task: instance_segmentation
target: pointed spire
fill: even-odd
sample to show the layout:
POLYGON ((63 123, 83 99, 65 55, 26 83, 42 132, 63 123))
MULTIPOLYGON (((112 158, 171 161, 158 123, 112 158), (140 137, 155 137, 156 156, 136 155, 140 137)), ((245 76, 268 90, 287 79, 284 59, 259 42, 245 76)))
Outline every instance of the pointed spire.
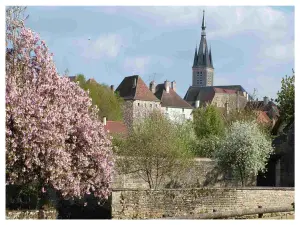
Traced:
POLYGON ((209 54, 207 45, 206 43, 205 48, 204 61, 204 65, 209 66, 210 64, 209 58, 209 54))
POLYGON ((203 14, 202 25, 202 29, 204 32, 206 27, 205 16, 205 10, 203 10, 203 14))
POLYGON ((193 67, 194 66, 196 66, 198 61, 197 47, 197 43, 196 45, 194 59, 193 67))
POLYGON ((212 53, 211 52, 211 44, 210 46, 209 54, 210 64, 213 69, 212 53))

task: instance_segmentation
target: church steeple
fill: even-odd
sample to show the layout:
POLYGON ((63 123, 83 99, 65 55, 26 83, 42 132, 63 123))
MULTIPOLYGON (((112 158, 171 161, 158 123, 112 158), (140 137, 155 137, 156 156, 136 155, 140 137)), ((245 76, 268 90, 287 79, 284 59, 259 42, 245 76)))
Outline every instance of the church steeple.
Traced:
POLYGON ((193 69, 193 81, 192 79, 193 86, 201 86, 199 87, 208 86, 212 86, 213 84, 214 71, 213 64, 211 49, 212 48, 208 46, 206 36, 206 28, 205 11, 203 10, 202 24, 201 28, 201 38, 199 46, 197 52, 197 47, 196 47, 193 64, 192 71, 193 69))
POLYGON ((205 34, 206 23, 205 20, 205 10, 203 10, 203 14, 202 25, 202 32, 204 36, 205 34))
POLYGON ((211 67, 213 68, 212 54, 211 51, 211 45, 209 51, 209 56, 211 67))
POLYGON ((196 66, 197 64, 198 59, 197 48, 197 44, 195 50, 194 61, 193 66, 196 66))

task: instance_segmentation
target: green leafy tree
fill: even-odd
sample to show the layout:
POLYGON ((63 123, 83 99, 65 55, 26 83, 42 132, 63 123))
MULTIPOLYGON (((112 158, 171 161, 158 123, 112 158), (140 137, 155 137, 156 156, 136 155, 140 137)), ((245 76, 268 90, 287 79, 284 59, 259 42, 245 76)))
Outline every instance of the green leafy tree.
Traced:
POLYGON ((175 174, 177 174, 190 165, 191 165, 192 154, 190 150, 190 136, 185 133, 187 127, 183 127, 183 125, 173 123, 158 112, 153 112, 143 121, 137 124, 130 132, 128 137, 124 140, 119 139, 115 148, 116 151, 119 156, 117 160, 117 166, 122 174, 137 173, 148 185, 150 189, 157 189, 165 178, 170 178, 175 174))
POLYGON ((87 91, 88 90, 89 91, 89 95, 92 100, 92 104, 97 106, 99 110, 98 115, 101 118, 105 116, 110 120, 117 121, 123 120, 122 119, 122 108, 123 100, 122 98, 118 96, 118 94, 113 92, 108 85, 102 84, 97 83, 95 80, 91 79, 87 81, 84 75, 80 74, 76 76, 76 81, 79 82, 79 86, 83 89, 87 91))
POLYGON ((230 171, 235 179, 241 182, 242 186, 245 186, 248 179, 252 177, 257 175, 259 171, 264 172, 269 158, 273 151, 271 139, 262 132, 258 125, 255 121, 250 122, 248 121, 235 121, 230 127, 221 141, 219 148, 216 148, 214 154, 220 168, 224 171, 230 171))
POLYGON ((201 157, 206 157, 211 158, 215 149, 219 146, 219 139, 224 135, 225 131, 225 124, 224 119, 219 109, 215 106, 210 104, 205 107, 197 108, 193 113, 193 125, 195 133, 197 139, 195 142, 193 150, 195 155, 201 157))
POLYGON ((295 110, 295 83, 294 85, 295 79, 295 74, 293 73, 294 74, 290 77, 286 76, 282 79, 281 84, 281 90, 277 93, 278 97, 275 101, 279 104, 278 105, 282 119, 286 122, 289 123, 293 121, 294 120, 295 110))
POLYGON ((217 107, 213 105, 207 105, 209 106, 199 108, 194 111, 193 114, 193 119, 195 132, 198 138, 205 138, 211 136, 211 135, 220 136, 224 134, 225 128, 224 122, 221 114, 217 107))

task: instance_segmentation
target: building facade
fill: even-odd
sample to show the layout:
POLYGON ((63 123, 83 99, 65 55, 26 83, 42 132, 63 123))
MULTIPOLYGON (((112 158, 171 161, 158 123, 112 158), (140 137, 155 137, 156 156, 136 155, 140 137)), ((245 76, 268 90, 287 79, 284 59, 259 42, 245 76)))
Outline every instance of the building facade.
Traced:
POLYGON ((161 112, 167 116, 171 121, 179 122, 183 122, 187 120, 192 120, 192 113, 193 107, 180 97, 176 92, 176 82, 174 81, 170 83, 169 81, 165 81, 164 83, 156 85, 154 81, 152 81, 149 86, 150 89, 160 101, 161 105, 161 112))
POLYGON ((156 97, 149 89, 140 76, 136 75, 125 77, 116 90, 117 93, 124 99, 123 110, 123 114, 124 122, 127 127, 131 128, 135 124, 149 115, 149 113, 155 111, 153 110, 161 111, 160 100, 156 98, 156 97))

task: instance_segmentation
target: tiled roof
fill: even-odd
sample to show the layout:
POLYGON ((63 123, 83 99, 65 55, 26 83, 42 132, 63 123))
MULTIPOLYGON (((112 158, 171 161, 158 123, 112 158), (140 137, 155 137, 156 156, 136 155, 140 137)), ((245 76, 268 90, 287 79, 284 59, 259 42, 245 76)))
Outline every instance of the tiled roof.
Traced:
POLYGON ((106 131, 112 134, 117 134, 126 135, 128 131, 127 132, 127 128, 126 126, 123 122, 117 121, 107 121, 105 126, 104 127, 106 131))
POLYGON ((214 87, 213 90, 214 88, 215 93, 221 93, 236 94, 237 92, 237 90, 227 89, 214 87))
POLYGON ((167 107, 184 108, 190 108, 192 109, 193 107, 179 96, 172 88, 169 88, 169 93, 166 92, 164 84, 159 84, 156 86, 156 90, 155 95, 157 98, 161 100, 161 106, 163 107, 167 107))
POLYGON ((272 118, 276 118, 280 116, 279 110, 277 106, 274 102, 270 101, 265 106, 264 101, 250 101, 252 102, 247 102, 246 107, 246 108, 251 109, 258 110, 266 112, 268 116, 272 119, 272 118))
POLYGON ((256 111, 257 115, 257 122, 264 123, 271 123, 271 119, 269 117, 266 112, 262 111, 256 111))
POLYGON ((238 92, 236 91, 240 91, 242 96, 242 92, 245 92, 245 89, 240 85, 230 85, 226 86, 208 86, 202 87, 190 86, 184 98, 185 101, 191 102, 195 101, 198 99, 202 102, 209 102, 213 100, 215 92, 216 93, 225 93, 232 94, 238 92), (199 94, 199 98, 198 96, 199 94))
POLYGON ((132 76, 125 77, 121 83, 115 91, 119 93, 120 97, 124 98, 126 100, 135 100, 154 101, 160 101, 155 96, 149 89, 140 76, 136 75, 132 76))

